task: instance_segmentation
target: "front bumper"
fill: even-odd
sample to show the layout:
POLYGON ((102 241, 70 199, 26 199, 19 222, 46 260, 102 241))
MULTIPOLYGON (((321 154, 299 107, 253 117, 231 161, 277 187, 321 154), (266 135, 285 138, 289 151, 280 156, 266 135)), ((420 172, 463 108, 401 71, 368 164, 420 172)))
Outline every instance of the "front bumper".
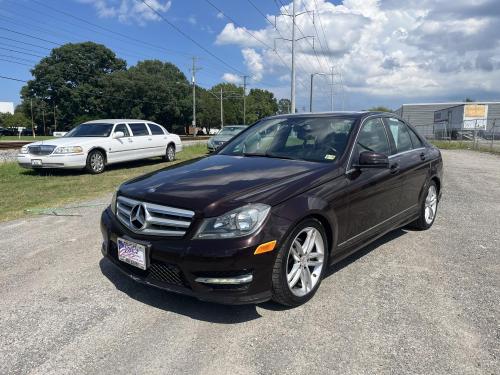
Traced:
POLYGON ((22 154, 17 154, 17 160, 20 166, 24 168, 32 168, 36 169, 45 168, 57 168, 80 169, 84 168, 86 165, 86 155, 82 153, 80 154, 56 154, 44 155, 22 154), (42 165, 33 165, 31 160, 40 160, 42 165))
POLYGON ((275 239, 279 242, 289 223, 280 218, 275 218, 276 222, 270 225, 271 216, 263 228, 253 237, 241 239, 209 240, 171 239, 140 235, 131 232, 116 220, 108 207, 103 213, 101 219, 101 229, 103 237, 102 254, 128 276, 139 282, 173 292, 192 296, 201 300, 227 304, 259 303, 271 299, 272 276, 273 266, 278 248, 268 253, 254 255, 254 251, 259 244, 275 239), (117 236, 149 245, 149 268, 145 271, 120 261, 117 255, 117 236), (205 281, 214 280, 240 279, 246 281, 238 284, 215 284, 205 281))

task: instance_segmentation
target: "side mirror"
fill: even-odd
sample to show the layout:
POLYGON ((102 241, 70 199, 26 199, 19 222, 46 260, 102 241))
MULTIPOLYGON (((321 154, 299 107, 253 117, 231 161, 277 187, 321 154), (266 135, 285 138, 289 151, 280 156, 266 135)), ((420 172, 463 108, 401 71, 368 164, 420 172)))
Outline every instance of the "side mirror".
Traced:
POLYGON ((358 163, 353 166, 359 168, 389 168, 389 160, 387 156, 383 154, 375 152, 365 151, 360 154, 358 163))
POLYGON ((113 133, 112 138, 115 139, 121 138, 125 137, 125 134, 121 131, 117 131, 113 133))

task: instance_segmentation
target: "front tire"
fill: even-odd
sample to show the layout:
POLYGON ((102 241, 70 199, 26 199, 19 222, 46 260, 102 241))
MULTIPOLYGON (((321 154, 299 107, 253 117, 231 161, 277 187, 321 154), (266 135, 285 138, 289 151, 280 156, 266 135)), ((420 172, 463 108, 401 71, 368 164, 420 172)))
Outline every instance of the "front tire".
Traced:
POLYGON ((97 174, 102 173, 105 169, 105 156, 103 152, 98 150, 92 150, 89 154, 87 158, 86 170, 90 173, 93 174, 97 174))
POLYGON ((433 224, 435 220, 437 212, 438 200, 438 190, 435 182, 431 181, 426 190, 425 197, 421 205, 420 210, 420 214, 419 218, 410 225, 413 228, 419 230, 425 230, 430 228, 433 224))
POLYGON ((166 153, 164 157, 165 161, 170 162, 174 161, 176 152, 175 151, 175 146, 174 146, 171 144, 167 146, 166 153))
POLYGON ((298 224, 288 237, 280 248, 274 267, 272 276, 273 300, 283 305, 293 307, 301 305, 311 299, 318 289, 328 264, 328 249, 325 232, 321 223, 315 219, 311 218, 305 220, 298 224))

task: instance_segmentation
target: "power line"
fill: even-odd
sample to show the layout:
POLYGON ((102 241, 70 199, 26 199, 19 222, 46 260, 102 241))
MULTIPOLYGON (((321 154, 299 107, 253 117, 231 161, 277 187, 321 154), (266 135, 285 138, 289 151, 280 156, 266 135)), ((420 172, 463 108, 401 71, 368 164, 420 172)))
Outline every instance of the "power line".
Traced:
POLYGON ((0 61, 2 61, 15 64, 31 67, 32 65, 19 62, 6 59, 0 58, 0 61))
POLYGON ((44 56, 34 54, 26 52, 19 51, 7 48, 1 47, 0 48, 1 50, 5 50, 11 52, 19 53, 20 54, 30 55, 31 56, 43 58, 44 56))
POLYGON ((25 83, 29 81, 24 80, 11 77, 7 77, 7 76, 0 75, 0 78, 3 79, 11 80, 20 82, 24 82, 25 83))
POLYGON ((8 28, 2 27, 0 27, 0 30, 4 30, 13 33, 18 34, 23 36, 28 37, 42 41, 52 44, 56 45, 60 45, 61 44, 52 41, 34 36, 20 32, 8 28))

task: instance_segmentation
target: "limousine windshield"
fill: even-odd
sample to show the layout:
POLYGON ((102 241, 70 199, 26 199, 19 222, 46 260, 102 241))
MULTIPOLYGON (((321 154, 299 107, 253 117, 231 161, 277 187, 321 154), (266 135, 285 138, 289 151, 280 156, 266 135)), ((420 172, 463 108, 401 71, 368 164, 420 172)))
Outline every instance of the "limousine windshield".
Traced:
POLYGON ((108 137, 112 130, 114 124, 102 123, 93 123, 91 124, 83 124, 79 125, 66 134, 65 137, 108 137))
POLYGON ((332 162, 339 158, 345 150, 348 138, 356 119, 348 117, 287 117, 265 120, 253 126, 230 142, 221 150, 219 154, 238 156, 258 156, 311 161, 318 162, 332 162))

